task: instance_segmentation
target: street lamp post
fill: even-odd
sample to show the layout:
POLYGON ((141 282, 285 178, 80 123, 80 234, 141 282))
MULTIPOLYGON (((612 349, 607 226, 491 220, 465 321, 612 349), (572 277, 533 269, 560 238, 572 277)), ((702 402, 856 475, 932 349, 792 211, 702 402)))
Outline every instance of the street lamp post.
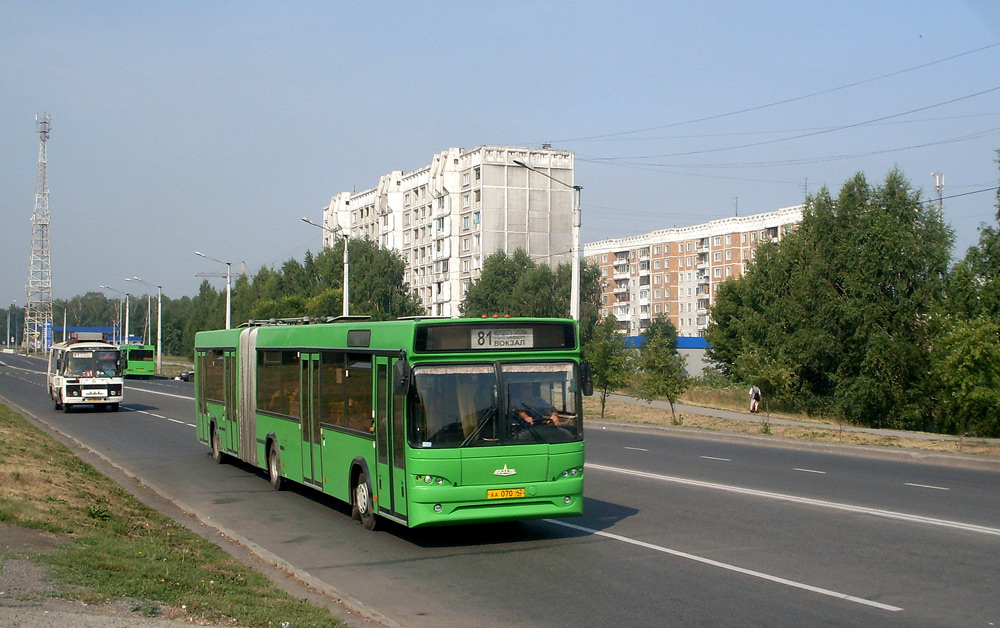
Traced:
POLYGON ((129 344, 129 300, 130 294, 113 288, 107 285, 101 285, 100 287, 117 293, 125 296, 124 303, 124 307, 125 311, 124 316, 124 339, 119 338, 120 344, 129 344))
POLYGON ((582 186, 568 184, 555 178, 550 175, 535 168, 518 159, 513 159, 514 164, 537 173, 572 190, 573 194, 572 201, 572 222, 571 239, 572 243, 571 278, 570 317, 579 322, 580 318, 580 254, 579 250, 580 238, 581 214, 580 201, 582 186))
POLYGON ((162 375, 162 286, 145 281, 134 276, 130 279, 126 278, 126 281, 135 281, 157 289, 157 326, 156 349, 156 375, 162 375))
POLYGON ((342 227, 336 230, 329 229, 323 225, 312 221, 302 216, 301 220, 306 223, 319 228, 335 235, 339 234, 343 238, 344 242, 343 277, 343 295, 342 316, 349 316, 349 258, 348 251, 349 235, 342 227))
POLYGON ((200 252, 196 251, 196 255, 215 262, 226 265, 227 269, 226 274, 226 309, 225 328, 230 330, 231 326, 231 262, 224 262, 213 257, 208 256, 200 252))
POLYGON ((4 343, 7 348, 10 349, 11 333, 11 313, 16 303, 15 299, 8 310, 7 323, 7 329, 4 343))

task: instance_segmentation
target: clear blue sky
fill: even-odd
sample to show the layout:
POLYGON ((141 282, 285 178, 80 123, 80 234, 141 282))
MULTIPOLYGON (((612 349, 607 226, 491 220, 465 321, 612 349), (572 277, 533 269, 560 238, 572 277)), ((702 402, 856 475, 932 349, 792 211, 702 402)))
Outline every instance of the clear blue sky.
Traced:
POLYGON ((53 117, 48 152, 54 297, 67 298, 108 285, 141 293, 123 277, 135 275, 163 286, 170 297, 196 294, 199 273, 225 269, 194 255, 194 250, 256 270, 320 249, 320 232, 299 221, 301 215, 317 220, 333 193, 374 186, 383 172, 422 168, 438 150, 487 144, 540 146, 544 142, 575 151, 582 196, 584 242, 629 235, 795 205, 825 184, 834 191, 859 170, 877 184, 895 164, 928 197, 934 196, 932 171, 945 173, 945 218, 956 231, 956 256, 978 240, 977 227, 995 216, 995 193, 967 194, 997 185, 996 149, 1000 148, 1000 7, 996 0, 867 2, 414 2, 410 3, 248 2, 0 2, 0 303, 25 303, 38 142, 34 116, 47 111, 53 117))

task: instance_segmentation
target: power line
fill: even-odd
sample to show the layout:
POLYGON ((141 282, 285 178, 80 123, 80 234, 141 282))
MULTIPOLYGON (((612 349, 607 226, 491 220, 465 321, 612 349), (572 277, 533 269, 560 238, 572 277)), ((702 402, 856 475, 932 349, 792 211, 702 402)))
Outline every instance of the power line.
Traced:
POLYGON ((811 132, 775 139, 732 146, 681 152, 677 153, 639 156, 595 158, 595 161, 615 161, 633 159, 645 159, 686 156, 749 148, 779 143, 821 135, 838 131, 860 127, 892 119, 974 98, 1000 90, 1000 85, 991 88, 967 95, 909 110, 872 119, 811 132))
POLYGON ((1000 41, 989 45, 905 69, 879 76, 808 94, 774 102, 733 111, 684 121, 620 132, 575 138, 556 140, 557 142, 564 143, 617 137, 691 124, 724 118, 774 107, 844 90, 911 72, 994 48, 1000 46, 1000 41))

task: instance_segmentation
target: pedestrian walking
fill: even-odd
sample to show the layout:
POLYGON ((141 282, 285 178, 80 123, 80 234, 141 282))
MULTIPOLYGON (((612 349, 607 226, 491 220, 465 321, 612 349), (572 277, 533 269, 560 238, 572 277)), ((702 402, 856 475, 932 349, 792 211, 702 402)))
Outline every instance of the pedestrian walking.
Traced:
POLYGON ((761 391, 756 385, 752 385, 749 391, 749 397, 750 413, 757 413, 759 410, 759 404, 761 397, 761 391))

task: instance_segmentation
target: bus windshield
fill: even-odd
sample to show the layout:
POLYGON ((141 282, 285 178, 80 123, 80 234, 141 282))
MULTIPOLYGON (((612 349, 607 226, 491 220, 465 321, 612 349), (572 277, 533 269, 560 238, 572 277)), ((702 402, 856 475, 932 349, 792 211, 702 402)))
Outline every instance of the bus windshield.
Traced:
POLYGON ((472 365, 422 366, 414 369, 409 428, 409 439, 412 446, 420 448, 461 447, 518 444, 575 442, 582 439, 577 370, 572 362, 508 363, 472 365))
POLYGON ((118 351, 110 350, 83 350, 75 351, 71 350, 66 353, 65 361, 64 376, 69 377, 122 377, 118 351))

